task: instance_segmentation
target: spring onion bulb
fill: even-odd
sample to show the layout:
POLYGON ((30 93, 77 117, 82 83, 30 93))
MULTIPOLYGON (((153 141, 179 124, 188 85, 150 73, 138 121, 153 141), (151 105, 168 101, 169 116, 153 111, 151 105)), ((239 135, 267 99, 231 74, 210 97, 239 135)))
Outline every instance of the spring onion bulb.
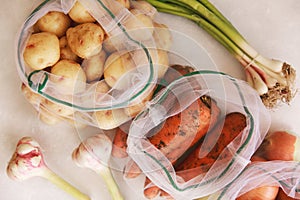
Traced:
POLYGON ((282 102, 289 104, 294 96, 295 92, 294 87, 296 76, 296 71, 291 65, 281 61, 267 58, 258 53, 226 18, 216 7, 207 0, 145 0, 155 7, 158 11, 183 17, 193 21, 206 31, 226 48, 241 64, 245 70, 247 81, 258 93, 266 107, 271 108, 278 106, 282 102))

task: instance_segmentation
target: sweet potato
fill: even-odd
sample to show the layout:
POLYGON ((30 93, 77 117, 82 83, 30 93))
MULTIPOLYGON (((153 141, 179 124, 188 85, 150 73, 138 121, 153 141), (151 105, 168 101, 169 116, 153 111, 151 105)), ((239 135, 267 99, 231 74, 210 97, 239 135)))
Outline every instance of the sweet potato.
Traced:
MULTIPOLYGON (((207 147, 213 146, 211 150, 207 150, 207 153, 205 157, 199 157, 200 150, 204 151, 202 147, 203 140, 199 140, 196 147, 185 157, 183 162, 173 164, 178 175, 182 177, 186 181, 187 181, 199 175, 207 172, 214 163, 218 157, 228 144, 236 138, 246 126, 246 118, 243 114, 236 112, 233 113, 229 113, 223 119, 218 122, 214 129, 207 133, 208 137, 205 141, 208 145, 206 144, 207 147), (220 133, 220 137, 216 143, 215 139, 220 133)), ((171 198, 173 198, 166 192, 162 190, 160 192, 160 196, 171 198)), ((149 187, 147 192, 151 192, 149 187)))
POLYGON ((126 153, 127 145, 127 138, 128 134, 125 132, 119 127, 116 130, 116 132, 113 141, 112 156, 116 157, 117 158, 124 158, 128 156, 127 151, 126 153))
POLYGON ((176 65, 172 65, 167 71, 164 77, 164 80, 166 84, 169 84, 175 80, 183 75, 185 75, 194 71, 194 68, 193 68, 189 66, 176 65))
POLYGON ((214 145, 211 150, 207 153, 205 157, 199 157, 200 150, 203 151, 201 143, 192 153, 190 153, 184 161, 174 168, 178 172, 186 171, 180 174, 183 179, 187 181, 196 176, 200 174, 201 172, 209 170, 210 166, 216 161, 221 153, 231 141, 233 141, 243 130, 246 126, 246 118, 243 114, 236 112, 233 113, 230 113, 225 116, 224 125, 222 119, 213 130, 213 131, 209 133, 208 137, 210 136, 214 136, 221 132, 220 136, 217 142, 213 141, 215 138, 211 140, 207 140, 204 142, 208 142, 212 145, 205 145, 209 147, 209 146, 214 145), (203 168, 199 174, 199 170, 192 170, 196 168, 203 168))
MULTIPOLYGON (((113 144, 112 154, 114 157, 121 158, 127 157, 128 155, 126 151, 127 147, 127 142, 126 144, 127 138, 127 131, 124 132, 124 128, 122 128, 118 127, 113 141, 114 146, 113 144)), ((171 83, 173 81, 181 76, 189 73, 195 70, 192 67, 179 65, 171 65, 173 66, 169 67, 163 79, 164 79, 164 84, 167 85, 171 83)))
POLYGON ((277 195, 276 200, 294 200, 295 198, 290 197, 280 188, 277 195))
POLYGON ((154 185, 149 186, 150 183, 151 185, 151 180, 146 177, 144 185, 144 196, 148 199, 152 199, 156 197, 159 193, 161 189, 158 186, 154 185))
MULTIPOLYGON (((165 122, 161 130, 154 135, 148 138, 150 143, 151 143, 164 154, 169 161, 173 164, 180 157, 201 138, 205 135, 210 128, 212 128, 217 121, 220 113, 220 109, 219 108, 214 101, 207 97, 205 95, 193 103, 180 113, 169 118, 165 122)), ((131 168, 125 174, 127 178, 133 178, 139 175, 141 171, 134 163, 131 168)))
POLYGON ((211 109, 203 101, 199 99, 192 104, 186 109, 179 114, 167 119, 165 124, 163 128, 158 133, 153 136, 149 138, 149 141, 157 148, 173 163, 190 147, 194 145, 197 141, 205 135, 210 128, 212 128, 218 119, 220 111, 215 102, 211 101, 211 109))

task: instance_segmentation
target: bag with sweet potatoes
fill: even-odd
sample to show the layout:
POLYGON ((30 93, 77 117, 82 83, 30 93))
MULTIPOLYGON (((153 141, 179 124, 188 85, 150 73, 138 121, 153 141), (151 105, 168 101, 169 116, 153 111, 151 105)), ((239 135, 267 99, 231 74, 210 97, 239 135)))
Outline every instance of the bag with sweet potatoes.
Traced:
POLYGON ((281 186, 285 191, 290 190, 298 184, 299 170, 295 163, 277 162, 250 165, 250 160, 264 139, 270 127, 270 116, 257 93, 245 82, 231 77, 223 73, 207 70, 200 70, 186 75, 176 80, 162 90, 147 104, 147 108, 136 117, 132 122, 129 129, 127 143, 127 152, 130 158, 124 171, 127 178, 134 178, 143 173, 146 177, 144 192, 147 197, 152 198, 159 195, 172 199, 195 199, 199 198, 218 199, 235 199, 238 195, 250 190, 272 179, 272 183, 281 186))

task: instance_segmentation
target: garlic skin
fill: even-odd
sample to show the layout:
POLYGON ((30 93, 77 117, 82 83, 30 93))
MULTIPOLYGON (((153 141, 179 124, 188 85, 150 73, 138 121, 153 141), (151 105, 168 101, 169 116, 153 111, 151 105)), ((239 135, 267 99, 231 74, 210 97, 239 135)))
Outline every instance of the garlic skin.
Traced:
POLYGON ((14 180, 25 180, 34 176, 38 176, 42 175, 46 166, 43 160, 43 158, 39 144, 33 139, 29 137, 23 137, 18 143, 16 149, 16 150, 11 159, 9 162, 7 169, 7 175, 14 180))

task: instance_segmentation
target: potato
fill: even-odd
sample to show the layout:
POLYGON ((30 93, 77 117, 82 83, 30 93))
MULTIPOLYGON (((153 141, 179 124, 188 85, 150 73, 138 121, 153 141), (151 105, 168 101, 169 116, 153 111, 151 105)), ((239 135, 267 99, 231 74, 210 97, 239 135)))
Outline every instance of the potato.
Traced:
POLYGON ((68 116, 74 114, 75 111, 74 110, 72 107, 69 107, 65 105, 53 102, 47 99, 41 104, 46 108, 46 109, 54 113, 55 114, 62 116, 68 116))
POLYGON ((77 55, 82 58, 88 58, 100 53, 100 52, 102 48, 102 44, 104 39, 104 35, 105 33, 101 26, 93 23, 86 23, 75 26, 74 28, 69 28, 66 33, 68 44, 72 51, 77 55))
POLYGON ((125 114, 124 109, 113 109, 115 110, 110 110, 98 111, 94 112, 93 116, 91 116, 95 119, 96 123, 100 129, 107 130, 109 130, 117 127, 129 120, 130 120, 130 117, 129 117, 125 114))
MULTIPOLYGON (((159 49, 148 49, 148 50, 150 54, 154 65, 153 64, 155 71, 156 69, 157 76, 158 78, 162 78, 166 72, 169 66, 169 59, 168 54, 166 51, 159 49)), ((149 65, 149 60, 148 60, 145 52, 143 51, 145 50, 137 50, 133 53, 133 57, 136 62, 140 64, 138 65, 149 65)))
POLYGON ((60 38, 59 41, 59 46, 60 48, 64 48, 68 46, 68 42, 66 36, 64 36, 60 38))
POLYGON ((100 80, 102 81, 97 81, 96 83, 96 87, 95 92, 98 93, 106 93, 111 89, 108 84, 107 84, 105 80, 100 80))
POLYGON ((130 8, 130 0, 115 0, 118 2, 123 6, 128 9, 130 8))
POLYGON ((157 10, 149 3, 145 1, 131 1, 130 5, 131 5, 130 9, 136 9, 140 11, 142 13, 148 16, 153 20, 157 13, 157 10))
POLYGON ((148 16, 140 12, 139 10, 135 9, 131 9, 130 11, 133 15, 135 17, 131 17, 123 23, 130 36, 134 39, 138 41, 142 41, 147 40, 151 38, 153 33, 153 23, 152 19, 148 16))
POLYGON ((45 108, 41 106, 39 110, 39 119, 46 124, 50 125, 54 125, 60 123, 58 122, 62 122, 63 118, 60 117, 51 112, 45 108))
POLYGON ((84 113, 76 111, 72 117, 66 117, 65 120, 71 125, 75 128, 77 129, 81 129, 85 128, 90 124, 92 123, 92 119, 89 115, 88 113, 84 113))
POLYGON ((172 44, 173 38, 172 40, 172 35, 170 31, 166 25, 157 23, 154 22, 154 27, 155 27, 153 35, 154 41, 155 39, 156 48, 164 50, 166 50, 166 51, 170 49, 172 44))
POLYGON ((21 90, 26 100, 30 103, 35 107, 38 108, 42 102, 43 103, 45 100, 45 98, 39 94, 33 91, 33 90, 23 83, 22 82, 21 89, 21 90))
POLYGON ((105 51, 109 53, 114 53, 112 52, 124 50, 126 49, 126 44, 124 43, 125 39, 123 36, 124 35, 118 35, 114 36, 107 36, 103 42, 103 47, 105 51))
POLYGON ((69 14, 70 18, 74 21, 78 23, 88 23, 97 21, 91 16, 91 15, 80 2, 76 1, 74 5, 71 9, 68 14, 69 14))
POLYGON ((38 20, 36 24, 38 29, 43 32, 49 32, 54 34, 59 37, 65 35, 66 31, 70 26, 71 22, 71 20, 68 16, 61 12, 55 11, 51 11, 49 12, 38 20))
POLYGON ((103 50, 98 54, 96 55, 86 59, 82 62, 82 67, 85 72, 87 79, 88 82, 90 82, 98 80, 102 77, 104 70, 104 65, 106 58, 106 54, 104 50, 103 50))
POLYGON ((151 100, 153 96, 154 92, 154 89, 150 90, 152 91, 145 92, 145 95, 147 95, 143 98, 144 97, 140 97, 138 98, 143 100, 139 100, 141 101, 131 106, 129 105, 128 107, 124 108, 126 114, 132 118, 134 117, 142 111, 145 107, 147 102, 151 100))
POLYGON ((26 63, 29 67, 35 70, 40 70, 53 65, 59 60, 60 56, 59 40, 57 36, 55 34, 47 32, 43 32, 39 33, 36 33, 31 35, 26 45, 23 56, 26 63))
POLYGON ((80 58, 72 51, 68 45, 67 39, 66 36, 62 36, 64 37, 61 37, 59 41, 60 47, 60 59, 65 59, 72 60, 76 62, 80 62, 80 58))
POLYGON ((129 52, 121 51, 120 52, 116 52, 110 55, 107 59, 104 66, 104 78, 107 84, 111 87, 113 87, 120 78, 122 76, 127 72, 135 68, 135 64, 133 59, 132 58, 130 53, 129 52))
POLYGON ((69 94, 78 93, 84 91, 86 87, 86 77, 84 72, 79 64, 73 61, 69 60, 61 60, 55 65, 51 68, 51 73, 56 76, 52 76, 50 77, 52 81, 55 85, 57 90, 65 94, 69 94))
POLYGON ((103 101, 103 99, 107 100, 107 98, 111 99, 111 95, 107 94, 110 90, 111 89, 105 81, 103 79, 99 81, 94 81, 88 84, 87 85, 85 93, 87 95, 83 95, 81 99, 82 101, 83 102, 90 107, 95 106, 96 103, 99 102, 103 101))
POLYGON ((105 80, 100 80, 102 81, 98 81, 94 84, 96 84, 95 93, 95 102, 101 101, 103 97, 104 99, 105 95, 106 94, 111 90, 109 89, 111 89, 108 84, 107 84, 105 80))

